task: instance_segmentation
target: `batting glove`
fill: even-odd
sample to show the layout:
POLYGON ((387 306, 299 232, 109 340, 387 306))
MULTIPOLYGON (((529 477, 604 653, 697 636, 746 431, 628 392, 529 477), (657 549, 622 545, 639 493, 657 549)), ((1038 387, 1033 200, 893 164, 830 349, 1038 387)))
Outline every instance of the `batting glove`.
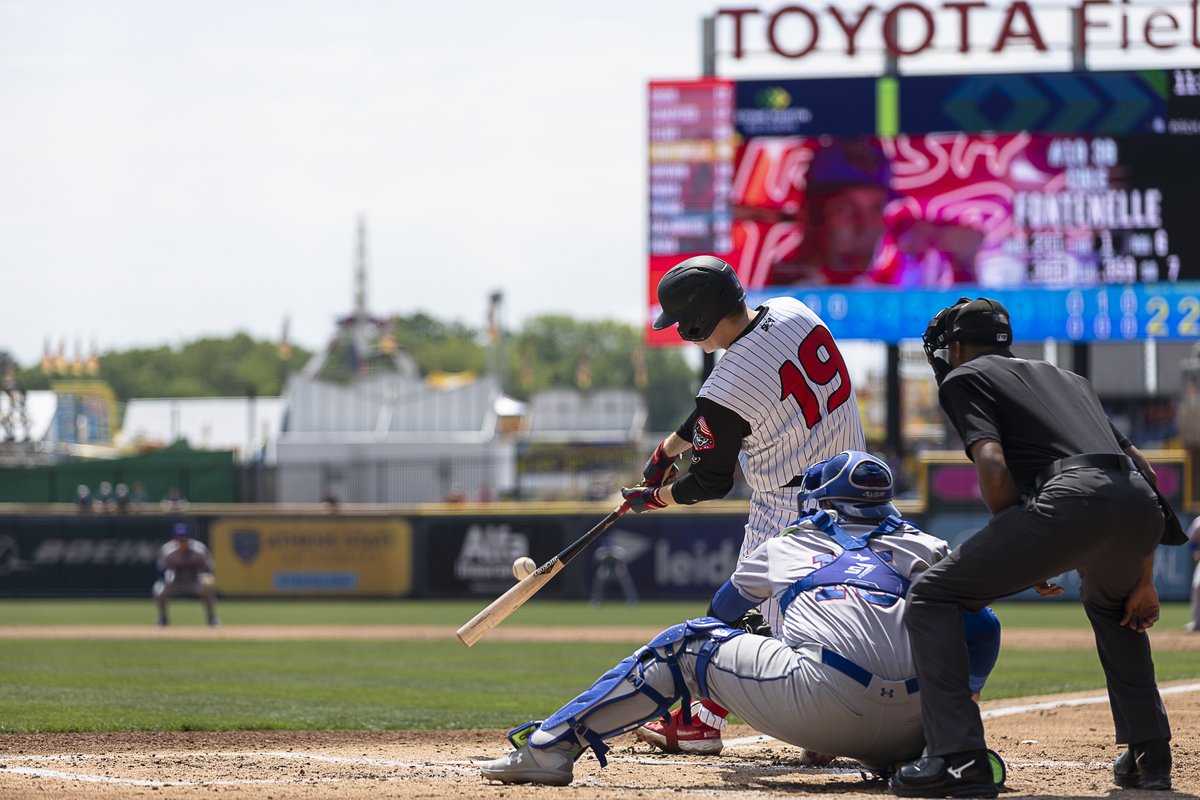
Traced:
POLYGON ((665 439, 657 447, 645 465, 643 471, 643 486, 660 487, 671 481, 677 473, 675 465, 676 457, 668 456, 664 449, 665 439))
POLYGON ((659 492, 659 487, 649 486, 648 487, 626 488, 622 489, 622 495, 628 503, 630 509, 637 513, 661 509, 666 507, 667 503, 660 499, 659 492))

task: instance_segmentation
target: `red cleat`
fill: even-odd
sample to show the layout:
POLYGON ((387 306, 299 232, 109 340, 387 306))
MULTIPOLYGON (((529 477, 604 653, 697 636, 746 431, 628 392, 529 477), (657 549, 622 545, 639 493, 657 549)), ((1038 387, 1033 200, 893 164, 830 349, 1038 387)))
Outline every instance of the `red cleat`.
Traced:
POLYGON ((638 738, 666 752, 705 755, 718 755, 724 747, 721 734, 726 724, 725 717, 729 712, 710 701, 694 701, 691 706, 692 725, 684 725, 681 719, 681 709, 677 709, 665 720, 655 720, 638 727, 634 732, 638 738))

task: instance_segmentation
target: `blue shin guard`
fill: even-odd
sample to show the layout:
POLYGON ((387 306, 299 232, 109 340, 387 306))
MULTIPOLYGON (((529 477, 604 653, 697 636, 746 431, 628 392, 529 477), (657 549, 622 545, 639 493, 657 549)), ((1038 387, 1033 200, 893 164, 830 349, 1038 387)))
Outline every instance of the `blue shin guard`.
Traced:
POLYGON ((685 713, 690 716, 691 693, 679 663, 679 657, 686 652, 696 658, 696 680, 701 696, 707 696, 706 668, 720 644, 744 632, 713 618, 702 618, 669 628, 600 677, 594 684, 538 725, 532 722, 509 733, 511 741, 528 741, 532 747, 549 748, 573 738, 581 750, 591 747, 603 767, 606 763, 604 741, 633 729, 650 720, 664 716, 677 700, 682 700, 685 713))

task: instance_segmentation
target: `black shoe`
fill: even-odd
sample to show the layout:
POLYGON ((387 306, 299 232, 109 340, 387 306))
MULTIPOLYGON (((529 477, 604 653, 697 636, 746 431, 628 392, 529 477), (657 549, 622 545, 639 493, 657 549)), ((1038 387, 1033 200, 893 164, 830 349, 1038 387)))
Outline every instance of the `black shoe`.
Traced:
POLYGON ((1168 739, 1158 739, 1130 745, 1114 764, 1114 784, 1124 788, 1138 788, 1146 790, 1168 790, 1172 788, 1171 777, 1172 756, 1168 739))
POLYGON ((924 757, 902 766, 891 778, 890 787, 894 794, 904 797, 996 797, 998 792, 987 750, 977 750, 948 755, 943 757, 924 757))

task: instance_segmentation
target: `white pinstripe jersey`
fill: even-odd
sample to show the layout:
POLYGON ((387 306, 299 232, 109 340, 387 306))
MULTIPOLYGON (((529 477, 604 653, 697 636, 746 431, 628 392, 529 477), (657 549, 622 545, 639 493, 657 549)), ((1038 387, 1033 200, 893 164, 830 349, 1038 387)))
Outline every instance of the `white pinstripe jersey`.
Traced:
MULTIPOLYGON (((739 459, 744 476, 753 491, 741 552, 742 558, 799 517, 798 487, 783 488, 812 464, 847 450, 866 450, 860 412, 844 363, 830 332, 815 312, 793 298, 773 298, 764 303, 767 310, 756 326, 736 340, 721 358, 697 394, 735 412, 747 422, 751 430, 741 441, 739 459)), ((759 608, 777 636, 783 624, 777 598, 771 597, 759 608)))
POLYGON ((751 433, 742 440, 739 459, 745 479, 756 494, 776 492, 814 463, 848 449, 866 450, 860 413, 846 367, 831 334, 818 315, 798 300, 780 297, 766 301, 767 312, 757 325, 729 347, 697 394, 736 412, 750 425, 751 433))

